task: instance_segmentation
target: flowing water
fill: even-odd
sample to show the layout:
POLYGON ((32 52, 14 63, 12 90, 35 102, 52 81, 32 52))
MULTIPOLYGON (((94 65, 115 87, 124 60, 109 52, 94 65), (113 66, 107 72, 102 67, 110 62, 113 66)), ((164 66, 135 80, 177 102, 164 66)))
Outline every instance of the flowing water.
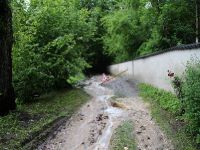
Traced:
POLYGON ((170 142, 156 124, 152 118, 150 114, 149 108, 149 104, 143 102, 143 100, 137 95, 137 91, 134 85, 126 79, 120 78, 110 81, 103 86, 100 85, 101 81, 101 76, 96 76, 84 82, 84 90, 93 97, 88 103, 81 107, 79 111, 71 117, 71 119, 59 130, 55 131, 55 136, 47 139, 43 144, 38 147, 38 150, 109 150, 110 145, 110 141, 114 131, 123 121, 128 120, 132 120, 134 126, 134 130, 133 132, 136 138, 137 148, 139 150, 172 150, 174 149, 170 142), (127 107, 125 108, 111 107, 111 101, 116 100, 121 102, 127 107))
POLYGON ((109 99, 114 96, 114 92, 111 90, 107 88, 100 85, 101 82, 97 82, 93 81, 91 85, 89 87, 85 87, 86 92, 87 92, 95 97, 97 101, 101 101, 102 102, 104 106, 103 111, 102 113, 108 116, 107 125, 107 126, 104 130, 103 135, 99 137, 94 147, 94 150, 107 150, 109 147, 110 141, 114 128, 114 119, 117 119, 118 117, 122 117, 123 113, 123 109, 122 111, 121 109, 112 107, 109 103, 109 99), (99 95, 101 96, 96 96, 99 95))

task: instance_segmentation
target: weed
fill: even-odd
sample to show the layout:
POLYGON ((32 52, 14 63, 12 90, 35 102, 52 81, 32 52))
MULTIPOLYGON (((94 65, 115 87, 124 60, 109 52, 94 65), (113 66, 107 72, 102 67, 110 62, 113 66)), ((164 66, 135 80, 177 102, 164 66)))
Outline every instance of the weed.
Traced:
POLYGON ((139 87, 140 96, 145 100, 151 103, 151 111, 152 115, 155 119, 159 125, 164 131, 169 138, 170 139, 171 139, 174 146, 176 150, 196 150, 198 149, 195 143, 195 138, 190 134, 185 131, 187 124, 188 123, 183 120, 183 116, 180 116, 181 104, 181 102, 176 96, 169 92, 162 90, 156 88, 150 85, 144 84, 140 84, 139 87))
POLYGON ((114 135, 112 136, 110 149, 113 150, 122 150, 126 147, 131 150, 136 150, 136 146, 133 130, 134 130, 133 123, 132 121, 126 121, 122 123, 115 131, 114 135))
POLYGON ((56 92, 52 93, 41 98, 34 102, 32 102, 28 104, 20 104, 17 111, 13 112, 6 116, 0 118, 0 149, 23 149, 24 144, 30 139, 38 133, 42 132, 45 126, 49 125, 53 122, 58 118, 63 117, 61 116, 69 117, 83 104, 88 100, 89 96, 84 92, 80 90, 75 89, 73 90, 68 91, 56 92))

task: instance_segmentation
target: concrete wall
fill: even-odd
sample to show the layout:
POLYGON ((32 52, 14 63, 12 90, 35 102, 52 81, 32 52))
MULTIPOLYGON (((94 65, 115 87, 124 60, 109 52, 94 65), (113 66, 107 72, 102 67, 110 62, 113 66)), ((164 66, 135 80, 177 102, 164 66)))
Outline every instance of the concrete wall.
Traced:
POLYGON ((171 70, 173 72, 177 75, 179 75, 183 74, 186 68, 186 66, 187 62, 191 60, 191 58, 196 58, 194 57, 200 58, 200 48, 195 48, 193 49, 175 50, 150 56, 143 57, 135 60, 123 63, 110 66, 109 65, 109 69, 110 73, 115 74, 119 73, 127 69, 128 71, 123 75, 125 75, 139 82, 147 83, 152 85, 166 90, 173 91, 170 81, 171 80, 168 76, 168 74, 167 70, 171 70))
POLYGON ((130 77, 134 76, 133 75, 133 70, 134 72, 133 65, 133 61, 130 61, 126 62, 110 66, 109 68, 109 72, 114 73, 112 74, 117 74, 121 72, 125 71, 127 71, 122 74, 130 77))

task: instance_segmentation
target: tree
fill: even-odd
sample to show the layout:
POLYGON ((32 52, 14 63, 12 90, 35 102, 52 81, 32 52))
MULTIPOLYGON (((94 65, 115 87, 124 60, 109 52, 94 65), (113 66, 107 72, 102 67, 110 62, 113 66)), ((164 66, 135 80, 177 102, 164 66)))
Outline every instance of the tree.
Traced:
POLYGON ((14 83, 15 91, 19 101, 26 102, 34 98, 35 93, 40 95, 55 89, 65 88, 71 86, 70 84, 83 76, 83 72, 90 67, 85 56, 90 48, 87 43, 93 38, 96 31, 95 23, 90 18, 91 12, 84 8, 78 9, 74 0, 64 1, 66 0, 45 0, 41 2, 40 0, 32 0, 28 8, 23 10, 24 6, 23 0, 16 0, 13 4, 13 10, 14 37, 16 41, 13 48, 13 65, 14 83))
POLYGON ((14 89, 12 85, 12 60, 11 55, 13 39, 12 24, 12 15, 11 11, 10 4, 9 0, 0 0, 0 114, 1 116, 6 114, 10 111, 8 110, 13 110, 16 108, 15 99, 14 89))
POLYGON ((119 5, 119 9, 115 10, 104 17, 103 16, 102 22, 106 30, 106 34, 103 36, 104 42, 104 49, 106 53, 113 57, 114 57, 114 61, 117 63, 128 60, 132 59, 136 54, 137 50, 143 42, 144 41, 147 34, 143 33, 143 29, 139 16, 140 1, 136 0, 126 0, 128 1, 119 2, 118 5, 119 5))
POLYGON ((115 11, 114 10, 116 6, 116 0, 81 0, 80 7, 79 5, 80 8, 89 10, 90 14, 90 20, 92 21, 96 28, 96 30, 94 34, 94 37, 90 39, 87 43, 85 43, 88 47, 87 51, 84 56, 86 60, 92 67, 86 70, 86 73, 99 73, 106 72, 107 70, 107 66, 111 63, 112 59, 112 58, 105 53, 104 54, 103 47, 104 43, 103 42, 103 38, 102 38, 106 33, 106 31, 102 23, 101 24, 101 19, 105 16, 113 11, 115 11))

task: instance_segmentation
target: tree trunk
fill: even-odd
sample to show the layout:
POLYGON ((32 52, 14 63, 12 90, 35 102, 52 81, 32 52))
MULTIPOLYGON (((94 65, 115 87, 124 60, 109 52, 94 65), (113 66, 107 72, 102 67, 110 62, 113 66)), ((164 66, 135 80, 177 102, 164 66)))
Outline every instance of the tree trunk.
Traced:
POLYGON ((12 60, 11 55, 13 40, 12 21, 12 14, 10 6, 9 0, 0 0, 0 115, 6 115, 10 110, 14 110, 16 108, 15 99, 14 89, 12 85, 12 60))

